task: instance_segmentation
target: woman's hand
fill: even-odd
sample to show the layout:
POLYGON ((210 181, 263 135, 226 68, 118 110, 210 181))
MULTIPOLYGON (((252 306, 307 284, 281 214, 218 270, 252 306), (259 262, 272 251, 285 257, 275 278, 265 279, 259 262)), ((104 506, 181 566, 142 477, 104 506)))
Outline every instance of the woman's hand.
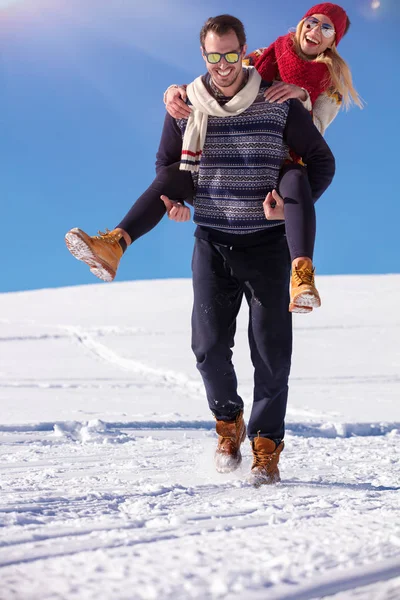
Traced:
POLYGON ((272 190, 274 191, 268 193, 263 203, 264 212, 267 220, 284 220, 284 202, 276 190, 272 190))
POLYGON ((287 100, 291 98, 296 98, 302 101, 306 101, 308 96, 305 90, 293 84, 289 84, 284 82, 274 82, 272 86, 264 93, 265 101, 272 103, 272 102, 276 102, 280 104, 287 100))
POLYGON ((190 220, 190 209, 179 202, 172 201, 164 195, 159 196, 164 203, 167 212, 168 218, 177 222, 185 222, 190 220))
POLYGON ((191 113, 191 108, 184 102, 187 98, 186 89, 182 86, 171 86, 166 92, 164 98, 165 105, 168 112, 172 117, 177 119, 184 118, 188 118, 191 113))

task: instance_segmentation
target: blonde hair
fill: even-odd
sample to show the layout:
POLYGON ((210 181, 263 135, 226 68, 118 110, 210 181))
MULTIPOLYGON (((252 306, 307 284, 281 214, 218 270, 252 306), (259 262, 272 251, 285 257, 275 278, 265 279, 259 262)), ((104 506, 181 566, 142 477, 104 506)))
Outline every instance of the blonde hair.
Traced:
POLYGON ((335 42, 322 53, 316 57, 311 59, 302 52, 300 44, 300 37, 304 20, 301 20, 297 27, 293 39, 295 51, 302 59, 326 64, 328 72, 327 80, 323 83, 337 91, 343 98, 344 106, 348 109, 351 104, 354 104, 363 109, 363 103, 361 98, 355 89, 353 84, 351 72, 349 67, 345 60, 338 53, 335 42))

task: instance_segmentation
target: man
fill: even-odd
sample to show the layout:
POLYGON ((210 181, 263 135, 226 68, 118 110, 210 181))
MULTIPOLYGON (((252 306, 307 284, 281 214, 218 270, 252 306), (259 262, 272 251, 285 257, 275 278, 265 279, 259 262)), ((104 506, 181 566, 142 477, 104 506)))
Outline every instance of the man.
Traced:
POLYGON ((334 159, 326 143, 313 124, 310 116, 296 99, 281 104, 264 102, 263 93, 268 86, 256 72, 242 69, 242 60, 246 53, 246 39, 242 22, 227 14, 207 20, 200 33, 201 49, 208 73, 189 86, 187 92, 194 109, 188 121, 166 117, 157 158, 157 167, 161 168, 181 160, 181 167, 194 172, 195 187, 194 220, 197 224, 195 246, 192 264, 194 297, 192 321, 192 346, 205 387, 209 406, 216 419, 218 442, 215 458, 216 469, 221 472, 234 470, 241 462, 240 447, 245 438, 246 428, 243 417, 243 402, 237 392, 237 379, 231 359, 237 316, 244 295, 249 306, 249 342, 254 371, 254 395, 248 430, 254 458, 249 480, 255 485, 274 483, 280 480, 278 462, 283 446, 284 428, 292 347, 292 329, 291 314, 288 310, 290 269, 290 260, 282 221, 266 221, 263 210, 264 195, 277 187, 279 170, 283 163, 289 147, 305 161, 314 199, 319 197, 331 183, 335 168, 334 159))
POLYGON ((268 86, 255 71, 243 69, 242 62, 247 50, 243 24, 234 17, 223 15, 207 20, 200 33, 201 51, 209 73, 188 86, 188 97, 194 108, 188 121, 166 117, 157 158, 157 167, 161 168, 181 160, 181 168, 192 170, 195 182, 194 220, 197 224, 195 246, 192 264, 194 297, 192 321, 192 346, 205 387, 209 406, 216 419, 218 438, 215 460, 217 470, 223 472, 235 470, 241 462, 240 446, 247 434, 243 416, 243 402, 237 392, 237 379, 231 359, 237 316, 244 294, 249 306, 249 342, 254 371, 254 398, 248 428, 254 458, 249 480, 255 485, 274 483, 280 480, 278 462, 283 446, 284 428, 292 347, 292 321, 288 307, 290 260, 282 221, 266 221, 263 210, 264 195, 277 187, 279 171, 290 148, 305 161, 314 199, 319 197, 331 183, 335 168, 334 159, 326 143, 313 124, 310 116, 296 99, 281 104, 264 102, 263 93, 268 86))

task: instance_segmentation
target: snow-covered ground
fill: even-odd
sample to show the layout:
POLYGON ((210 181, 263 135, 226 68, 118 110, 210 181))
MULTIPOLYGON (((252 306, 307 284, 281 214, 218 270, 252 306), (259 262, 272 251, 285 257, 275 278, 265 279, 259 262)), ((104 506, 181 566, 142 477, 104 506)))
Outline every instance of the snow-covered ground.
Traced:
MULTIPOLYGON (((229 475, 218 475, 213 468, 214 426, 190 349, 191 284, 188 280, 118 283, 0 295, 0 600, 56 599, 147 600, 230 598, 235 599, 296 600, 328 597, 337 600, 400 600, 400 275, 352 277, 318 277, 324 307, 308 315, 295 315, 295 344, 285 450, 281 458, 282 484, 254 489, 245 483, 251 464, 251 449, 246 442, 241 470, 229 475)), ((234 358, 246 407, 251 405, 252 371, 247 351, 245 310, 241 312, 234 358)))

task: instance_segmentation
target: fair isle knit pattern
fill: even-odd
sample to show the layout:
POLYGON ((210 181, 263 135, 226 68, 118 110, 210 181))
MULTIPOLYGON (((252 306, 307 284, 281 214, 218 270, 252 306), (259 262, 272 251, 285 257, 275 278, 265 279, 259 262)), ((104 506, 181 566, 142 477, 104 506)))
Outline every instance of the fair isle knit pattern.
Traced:
MULTIPOLYGON (((232 117, 219 117, 209 116, 206 138, 201 159, 199 173, 195 175, 194 222, 198 225, 214 228, 226 232, 240 234, 252 233, 281 223, 281 221, 268 221, 264 216, 263 204, 266 194, 277 186, 280 169, 288 153, 288 148, 282 139, 289 108, 289 102, 281 104, 265 102, 263 94, 269 85, 262 83, 256 101, 242 114, 232 117)), ((183 136, 187 120, 178 120, 183 136)))

